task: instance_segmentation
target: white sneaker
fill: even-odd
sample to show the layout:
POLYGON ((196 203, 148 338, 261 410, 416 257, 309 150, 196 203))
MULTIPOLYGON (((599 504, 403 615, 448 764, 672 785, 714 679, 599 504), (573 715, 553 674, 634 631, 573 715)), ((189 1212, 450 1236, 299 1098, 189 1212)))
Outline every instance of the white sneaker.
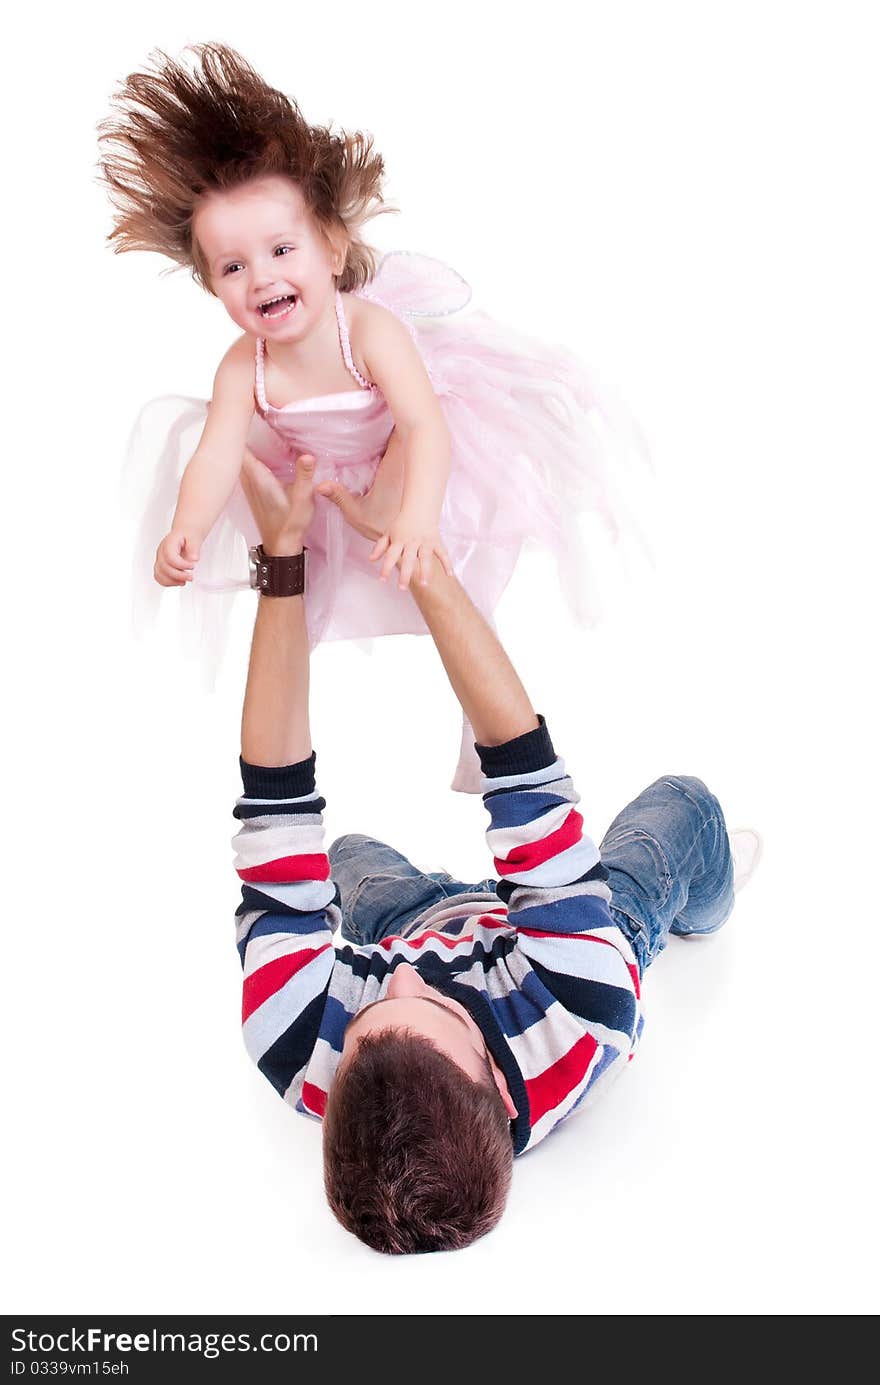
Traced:
POLYGON ((734 868, 733 893, 739 893, 750 879, 760 860, 763 848, 763 842, 759 833, 753 829, 734 829, 729 833, 729 837, 734 868))

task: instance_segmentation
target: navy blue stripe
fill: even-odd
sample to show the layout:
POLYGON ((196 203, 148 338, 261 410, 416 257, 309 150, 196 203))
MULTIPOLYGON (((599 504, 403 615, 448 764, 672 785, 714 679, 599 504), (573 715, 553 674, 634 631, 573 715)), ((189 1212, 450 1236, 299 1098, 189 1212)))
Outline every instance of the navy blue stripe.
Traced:
POLYGON ((236 805, 233 811, 233 816, 240 820, 248 820, 264 816, 295 816, 309 814, 320 814, 326 806, 326 800, 320 797, 303 803, 290 804, 281 801, 269 803, 241 803, 236 805))
POLYGON ((602 1047, 601 1055, 593 1068, 587 1085, 563 1120, 575 1112, 590 1092, 594 1084, 611 1065, 617 1059, 621 1057, 620 1050, 609 1044, 602 1047))
POLYGON ((574 806, 573 801, 562 795, 542 792, 523 793, 518 796, 507 797, 497 802, 490 808, 491 830, 522 826, 540 819, 548 813, 564 805, 570 809, 574 806))
POLYGON ((583 979, 552 971, 530 958, 533 970, 550 992, 568 1011, 585 1019, 601 1024, 607 1028, 624 1032, 632 1036, 638 1015, 636 999, 631 991, 605 983, 583 979))
POLYGON ((289 936, 300 934, 312 934, 318 930, 327 931, 327 920, 323 911, 299 914, 295 916, 287 914, 283 915, 273 911, 262 914, 254 923, 246 936, 236 944, 243 964, 247 946, 254 938, 275 934, 285 934, 289 936))
POLYGON ((328 995, 321 1022, 320 1031, 320 1037, 326 1041, 335 1051, 341 1051, 343 1043, 345 1028, 353 1017, 336 997, 328 995))
POLYGON ((258 1062, 257 1066, 282 1096, 298 1071, 303 1068, 310 1058, 316 1044, 326 993, 326 987, 296 1018, 289 1028, 275 1041, 258 1062))
POLYGON ((558 759, 543 716, 538 716, 539 726, 498 746, 475 745, 484 775, 488 778, 506 777, 515 774, 528 774, 550 766, 558 759))
POLYGON ((250 764, 240 757, 239 762, 245 797, 272 798, 298 797, 314 792, 316 755, 313 751, 308 758, 292 765, 267 767, 250 764))
MULTIPOLYGON (((338 887, 333 898, 319 911, 311 910, 299 910, 255 889, 246 883, 242 888, 242 902, 236 910, 236 917, 252 911, 265 911, 297 917, 307 917, 316 914, 322 915, 324 910, 334 903, 338 903, 340 898, 338 887)), ((312 882, 289 882, 293 883, 314 883, 312 882)))
POLYGON ((488 806, 490 800, 501 795, 527 793, 531 790, 542 790, 551 789, 555 785, 570 782, 570 777, 567 772, 562 774, 557 778, 532 785, 519 782, 508 786, 504 786, 484 792, 482 796, 484 803, 488 806))
POLYGON ((546 1011, 553 998, 547 994, 546 988, 529 971, 520 987, 504 997, 493 998, 492 1007, 500 1026, 507 1037, 522 1035, 533 1025, 544 1019, 546 1011))
POLYGON ((549 903, 541 903, 520 909, 508 915, 511 924, 518 929, 529 929, 549 932, 554 934, 576 936, 595 928, 615 926, 607 902, 599 896, 591 894, 571 896, 549 903))
MULTIPOLYGON (((463 956, 445 958, 427 950, 427 944, 421 949, 418 958, 412 960, 423 980, 431 984, 433 976, 442 979, 455 976, 459 972, 468 971, 476 964, 489 968, 501 961, 516 945, 514 938, 503 933, 493 941, 492 947, 488 950, 480 940, 463 956)), ((338 950, 338 959, 350 969, 352 975, 364 981, 371 976, 381 981, 389 973, 389 961, 395 966, 411 960, 399 954, 393 957, 379 951, 368 953, 361 948, 348 944, 338 950)))

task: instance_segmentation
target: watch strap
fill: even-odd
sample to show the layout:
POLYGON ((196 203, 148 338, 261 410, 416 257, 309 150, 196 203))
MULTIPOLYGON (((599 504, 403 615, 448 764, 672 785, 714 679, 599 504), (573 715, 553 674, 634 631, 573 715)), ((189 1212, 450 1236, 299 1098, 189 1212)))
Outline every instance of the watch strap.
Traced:
POLYGON ((285 597, 304 594, 305 589, 306 563, 306 548, 296 555, 282 556, 267 555, 261 543, 255 550, 255 558, 256 572, 254 586, 263 595, 274 597, 285 597))

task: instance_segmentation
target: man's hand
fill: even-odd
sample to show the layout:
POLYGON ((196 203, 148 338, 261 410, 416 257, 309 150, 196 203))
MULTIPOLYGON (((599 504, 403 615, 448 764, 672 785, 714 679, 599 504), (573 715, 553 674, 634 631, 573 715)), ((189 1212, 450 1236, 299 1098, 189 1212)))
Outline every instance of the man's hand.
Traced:
POLYGON ((314 513, 314 480, 315 460, 313 456, 305 454, 297 458, 295 478, 291 485, 284 487, 269 468, 246 450, 241 473, 241 484, 257 525, 265 551, 272 556, 288 556, 299 552, 303 546, 303 538, 314 513))
MULTIPOLYGON (((400 557, 400 552, 390 552, 389 536, 400 516, 404 473, 403 448, 395 432, 377 470, 371 489, 362 497, 355 496, 339 482, 330 481, 322 483, 317 487, 318 492, 336 505, 349 525, 375 544, 371 557, 374 561, 385 555, 381 576, 387 577, 400 557)), ((432 570, 432 556, 436 552, 446 571, 452 575, 448 558, 437 537, 437 544, 432 543, 419 568, 422 582, 429 580, 432 570)), ((408 586, 419 554, 417 548, 405 580, 401 570, 401 586, 408 586)))
POLYGON ((193 578, 194 567, 199 557, 199 545, 190 538, 181 530, 173 529, 161 542, 157 550, 154 568, 154 577, 157 583, 164 586, 183 586, 193 578))

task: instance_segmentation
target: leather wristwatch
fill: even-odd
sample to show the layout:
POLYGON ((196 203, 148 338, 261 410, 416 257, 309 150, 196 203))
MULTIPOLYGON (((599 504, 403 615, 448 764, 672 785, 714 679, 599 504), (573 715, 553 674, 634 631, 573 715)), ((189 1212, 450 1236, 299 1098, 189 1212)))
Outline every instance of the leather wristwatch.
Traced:
POLYGON ((284 597, 304 594, 306 585, 307 548, 292 556, 272 556, 265 554, 262 544, 249 550, 250 586, 265 596, 284 597))

